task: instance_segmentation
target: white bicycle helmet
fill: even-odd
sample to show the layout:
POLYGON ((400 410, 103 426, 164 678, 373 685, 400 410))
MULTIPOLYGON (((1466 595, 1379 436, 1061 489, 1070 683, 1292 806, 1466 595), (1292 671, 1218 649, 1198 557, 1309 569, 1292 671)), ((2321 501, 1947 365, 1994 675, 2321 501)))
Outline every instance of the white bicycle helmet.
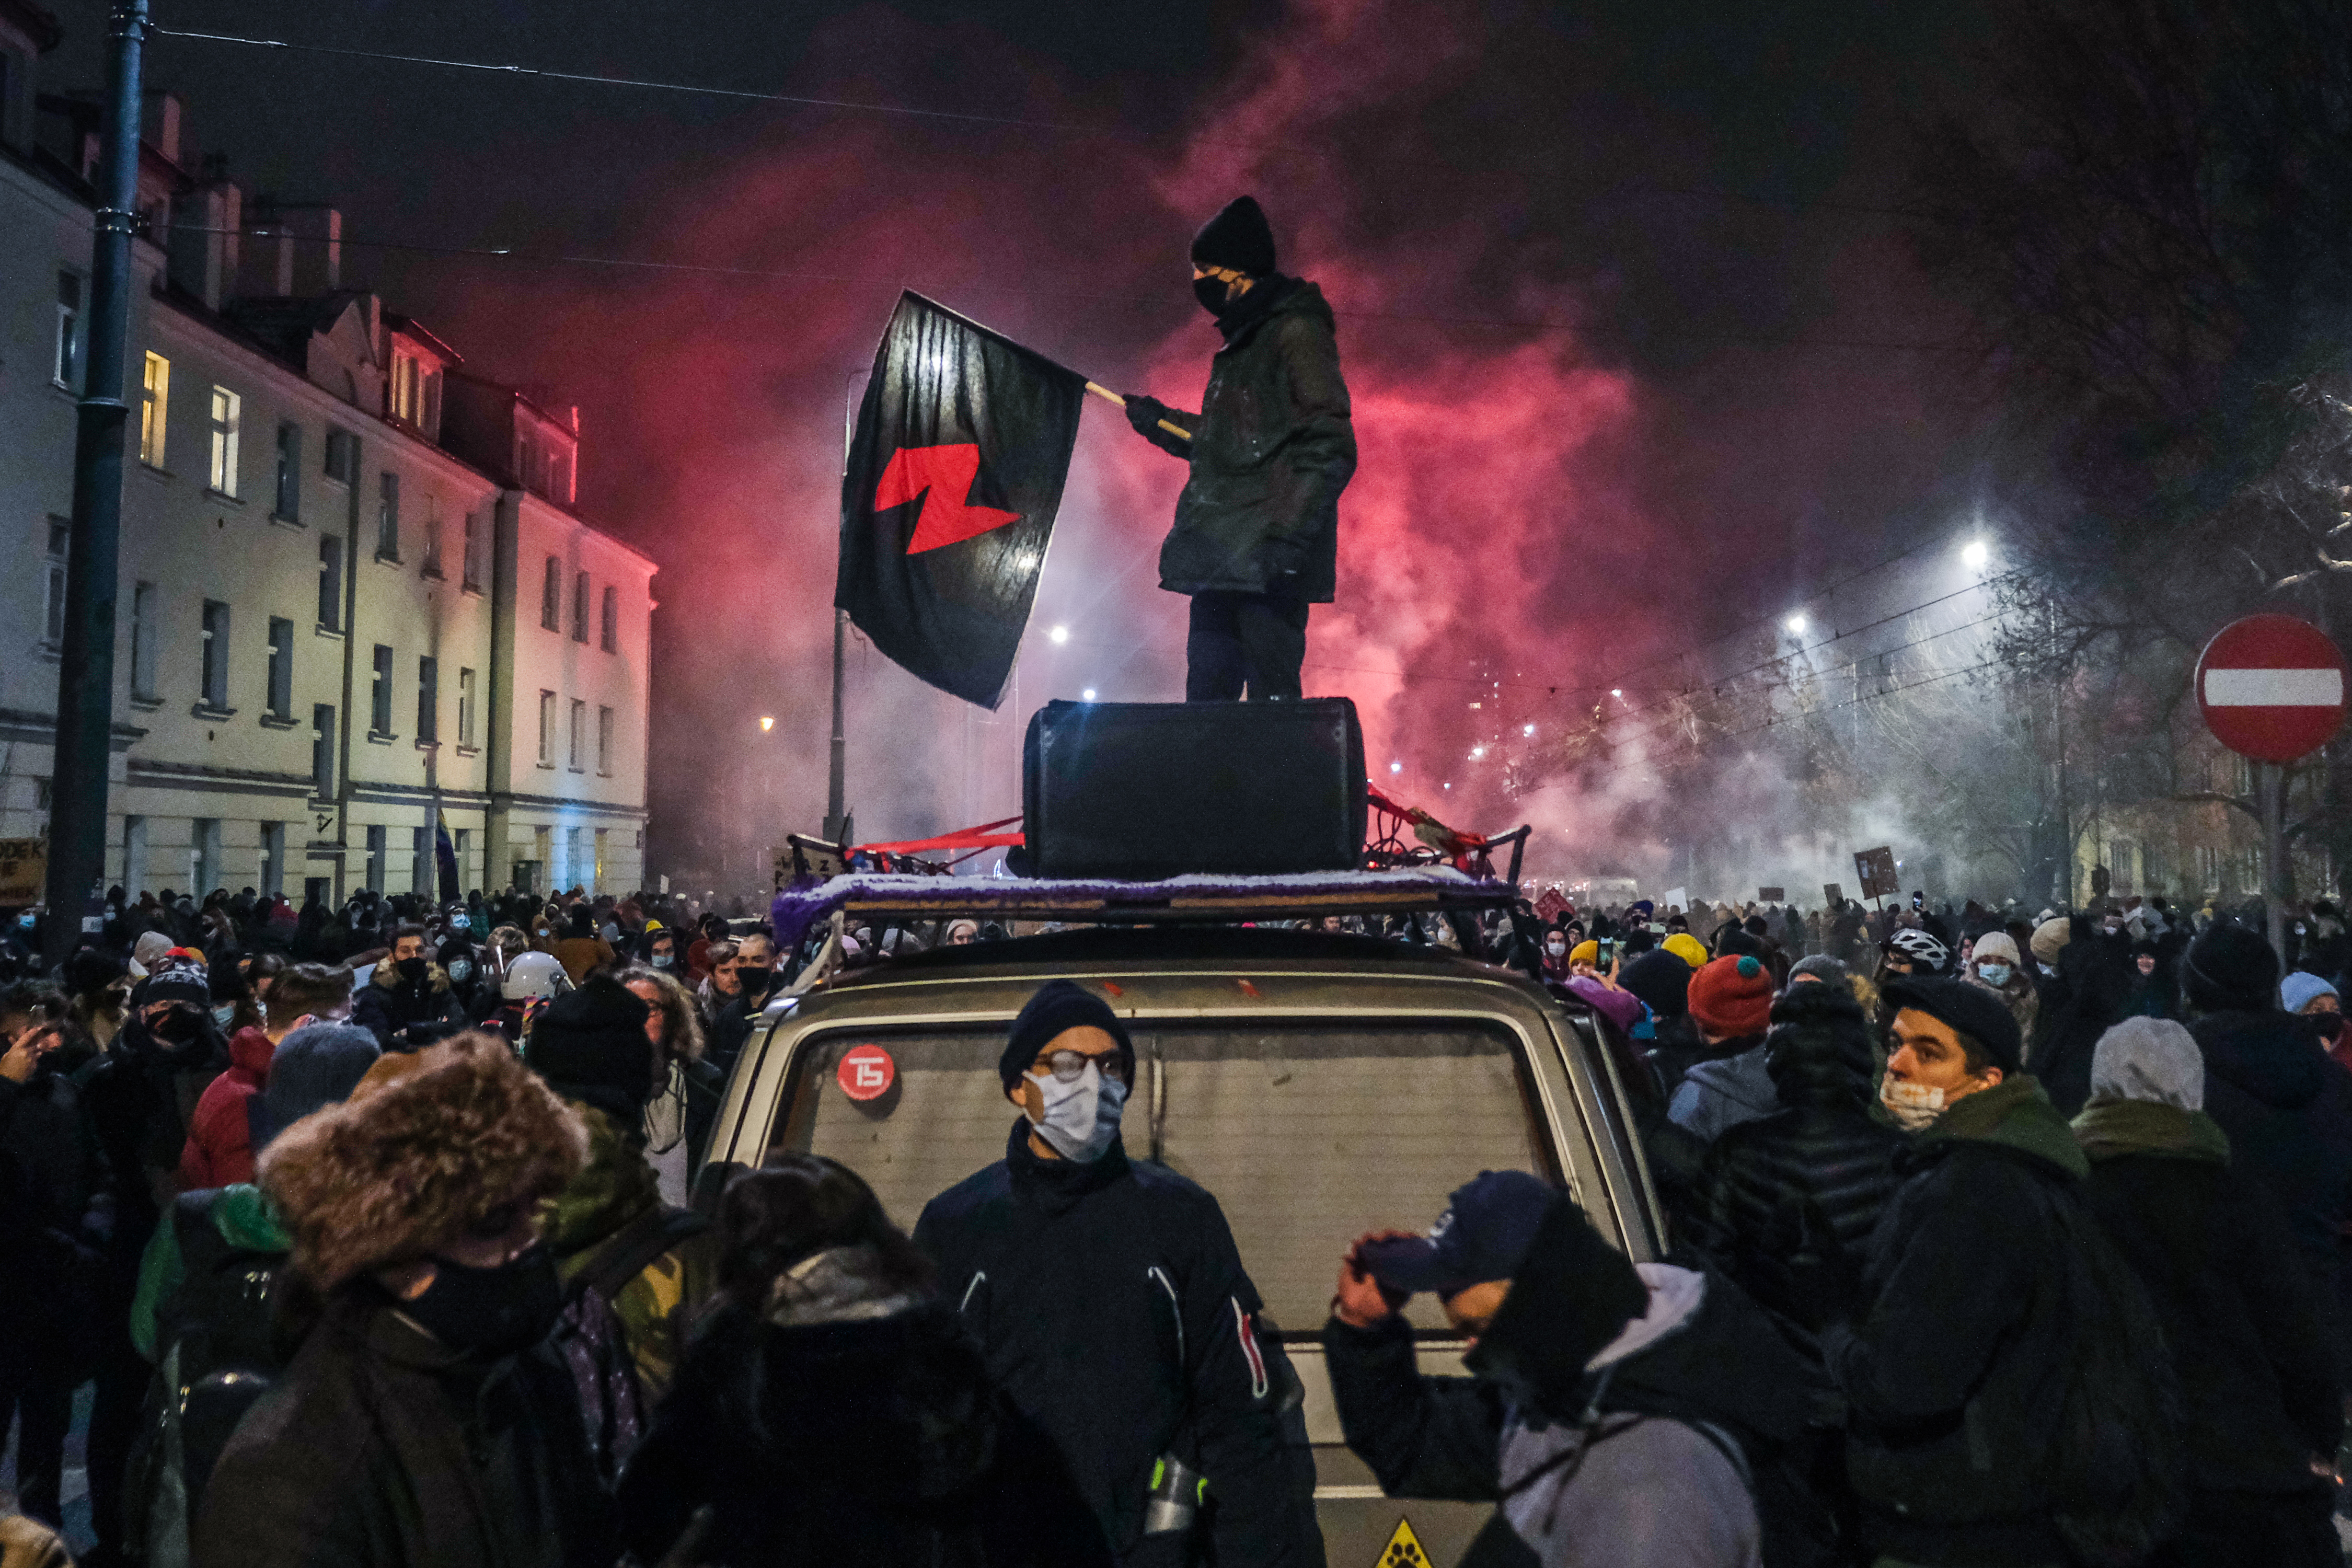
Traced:
POLYGON ((1942 973, 1948 961, 1950 952, 1944 943, 1926 930, 1919 928, 1906 928, 1897 931, 1887 939, 1885 945, 1888 951, 1899 954, 1927 973, 1942 973))
POLYGON ((567 974, 560 962, 551 954, 528 951, 516 958, 508 965, 502 986, 502 994, 507 1001, 522 1001, 536 997, 552 996, 570 987, 567 974))

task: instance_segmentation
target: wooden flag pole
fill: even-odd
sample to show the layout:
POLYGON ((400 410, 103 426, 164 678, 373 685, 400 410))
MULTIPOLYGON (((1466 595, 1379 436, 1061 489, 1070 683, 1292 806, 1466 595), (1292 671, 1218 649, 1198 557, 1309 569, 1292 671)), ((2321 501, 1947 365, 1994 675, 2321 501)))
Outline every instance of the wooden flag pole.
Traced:
MULTIPOLYGON (((1123 408, 1127 405, 1127 398, 1090 380, 1085 384, 1087 392, 1103 398, 1123 408)), ((1165 419, 1154 421, 1158 427, 1189 442, 1192 437, 1192 433, 1179 426, 1165 419)))

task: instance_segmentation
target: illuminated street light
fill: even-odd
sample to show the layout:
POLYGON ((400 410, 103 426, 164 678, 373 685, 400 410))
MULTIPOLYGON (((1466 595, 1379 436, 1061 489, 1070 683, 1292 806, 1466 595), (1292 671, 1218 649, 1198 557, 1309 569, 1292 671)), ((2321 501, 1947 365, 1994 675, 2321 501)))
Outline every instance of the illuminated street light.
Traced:
POLYGON ((1611 695, 1614 698, 1622 700, 1623 694, 1621 689, 1612 689, 1611 695))
POLYGON ((1392 761, 1389 767, 1392 774, 1401 773, 1402 766, 1402 761, 1392 761))
POLYGON ((772 716, 763 715, 759 720, 759 728, 763 732, 772 731, 774 726, 775 721, 772 716))
POLYGON ((1807 632, 1809 623, 1806 616, 1801 612, 1788 616, 1784 624, 1786 628, 1791 635, 1801 637, 1807 632))
POLYGON ((1988 545, 1981 540, 1969 542, 1963 549, 1961 556, 1964 566, 1971 571, 1980 571, 1988 564, 1990 553, 1988 545))
POLYGON ((1529 723, 1523 727, 1523 736, 1532 737, 1536 731, 1536 725, 1529 723))
POLYGON ((1095 689, 1090 688, 1082 689, 1082 700, 1092 702, 1097 700, 1097 693, 1095 689))
POLYGON ((1048 634, 1051 641, 1057 645, 1067 643, 1069 637, 1068 627, 1063 626, 1053 626, 1048 634))
POLYGON ((1475 747, 1470 754, 1473 761, 1482 759, 1485 753, 1485 748, 1481 746, 1475 747))

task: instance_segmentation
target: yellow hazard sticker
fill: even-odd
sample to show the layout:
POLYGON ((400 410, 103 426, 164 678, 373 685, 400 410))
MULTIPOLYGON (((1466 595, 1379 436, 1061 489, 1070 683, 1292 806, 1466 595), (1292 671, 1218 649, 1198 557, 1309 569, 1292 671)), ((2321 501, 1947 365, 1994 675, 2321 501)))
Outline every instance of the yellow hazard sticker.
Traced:
POLYGON ((1373 1568, 1431 1568, 1431 1564, 1407 1518, 1401 1517, 1398 1524, 1382 1551, 1373 1568))

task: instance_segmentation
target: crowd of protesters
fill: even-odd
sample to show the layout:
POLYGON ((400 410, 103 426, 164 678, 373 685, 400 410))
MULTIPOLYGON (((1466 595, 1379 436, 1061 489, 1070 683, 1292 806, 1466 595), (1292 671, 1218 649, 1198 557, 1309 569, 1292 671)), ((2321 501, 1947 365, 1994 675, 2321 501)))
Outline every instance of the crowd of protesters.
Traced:
MULTIPOLYGON (((16 1417, 20 1531, 56 1522, 75 1389, 91 1384, 88 1468, 98 1563, 226 1564, 1311 1563, 1324 1560, 1290 1372, 1213 1194, 1126 1150, 1119 1128, 1136 1058, 1120 1016, 1085 986, 1046 984, 1012 1026, 1000 1066, 1011 1126, 1003 1159, 936 1196, 907 1231, 846 1165, 782 1153, 686 1201, 731 1066, 799 962, 754 926, 655 899, 508 896, 437 904, 362 897, 333 914, 249 895, 114 903, 102 938, 44 973, 25 931, 0 1016, 0 1418, 16 1417)), ((1526 1172, 1472 1172, 1425 1234, 1385 1215, 1343 1257, 1322 1347, 1344 1438, 1386 1494, 1496 1504, 1465 1563, 1665 1565, 2330 1564, 2352 1325, 2352 1083, 2336 999, 2350 943, 2325 906, 2303 919, 2291 965, 2223 910, 1933 911, 1920 900, 1892 911, 1614 910, 1329 923, 1507 964, 1589 1016, 1617 1068, 1667 1226, 1655 1260, 1629 1259, 1568 1192, 1526 1172), (1426 1291, 1471 1347, 1462 1377, 1425 1375, 1402 1307, 1426 1291)), ((837 939, 856 966, 1009 935, 961 921, 837 939)))

